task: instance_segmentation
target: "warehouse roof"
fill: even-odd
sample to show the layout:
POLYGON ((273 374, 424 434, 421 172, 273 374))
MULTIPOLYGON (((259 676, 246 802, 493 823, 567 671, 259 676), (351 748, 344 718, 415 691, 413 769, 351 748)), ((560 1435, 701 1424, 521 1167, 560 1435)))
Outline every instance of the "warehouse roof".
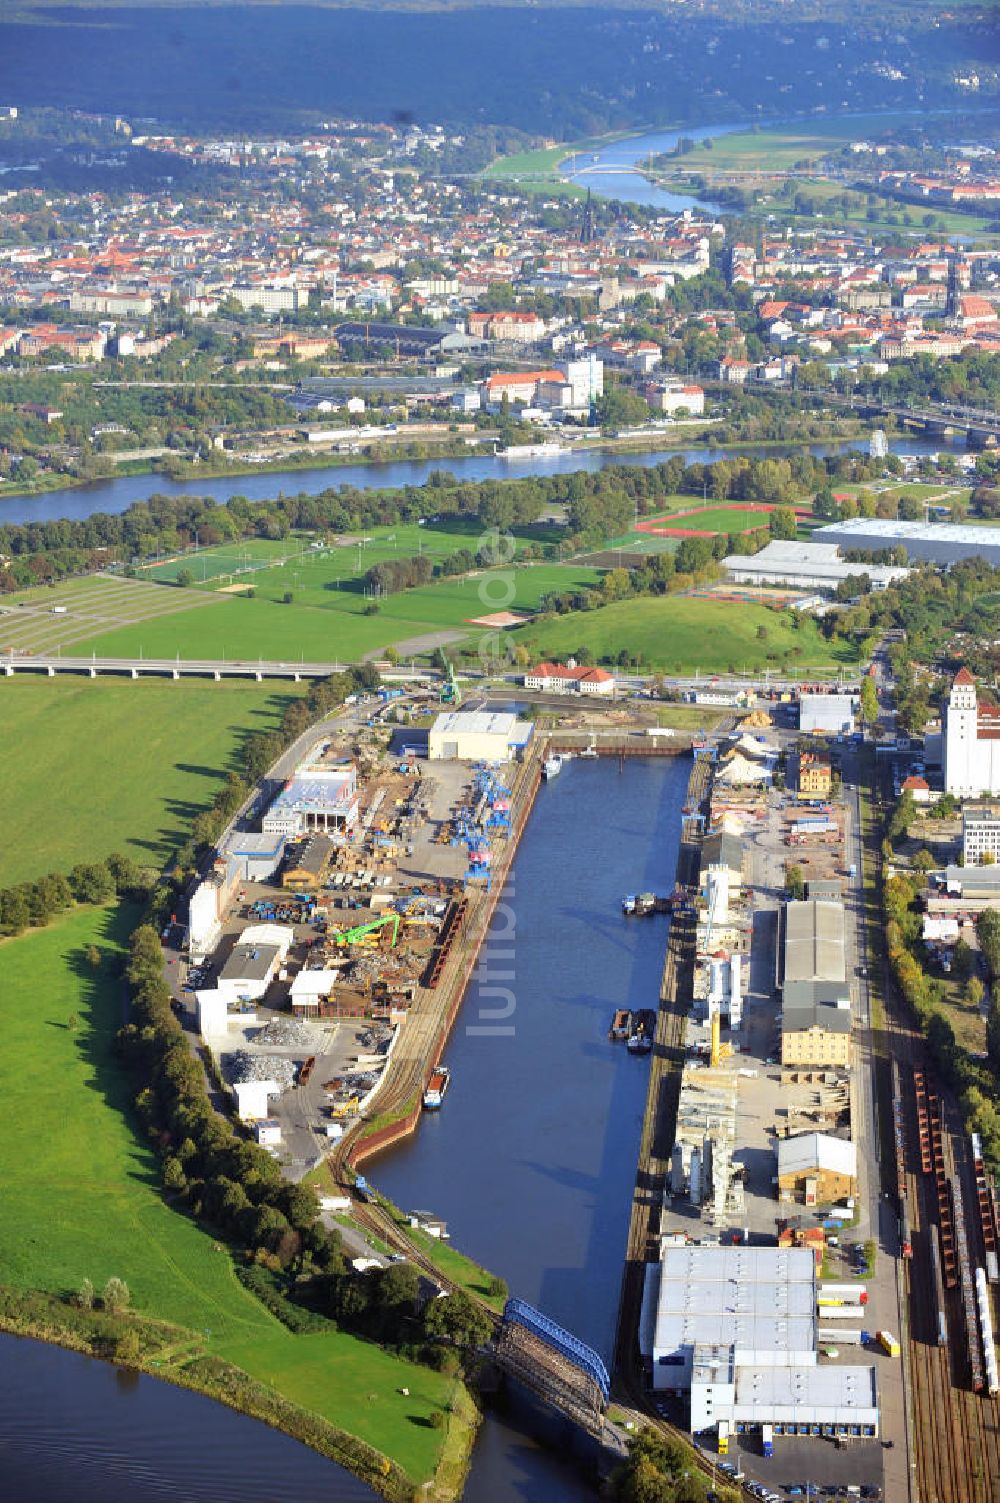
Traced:
POLYGON ((852 1023, 850 1008, 815 1002, 801 1001, 791 1005, 785 999, 783 1004, 781 1020, 781 1030, 783 1034, 800 1033, 814 1028, 830 1034, 850 1034, 852 1023))
POLYGON ((718 865, 726 866, 732 872, 741 873, 743 864, 743 843, 738 837, 725 830, 720 830, 707 836, 703 842, 701 856, 701 866, 703 873, 709 866, 718 865))
MULTIPOLYGON (((836 534, 857 534, 861 536, 876 536, 884 540, 886 545, 896 542, 921 541, 965 545, 979 552, 985 543, 996 545, 1000 540, 1000 535, 994 535, 977 526, 948 523, 929 523, 921 521, 904 521, 887 518, 862 518, 858 517, 837 522, 817 530, 814 536, 822 540, 836 534)), ((856 569, 865 567, 854 565, 856 569)))
POLYGON ((777 540, 769 543, 754 555, 731 555, 723 559, 723 569, 734 576, 772 573, 776 575, 805 576, 819 584, 832 586, 849 577, 867 573, 873 584, 886 584, 907 574, 909 570, 902 566, 859 564, 844 561, 839 544, 777 540))
POLYGON ((815 1334, 815 1262, 809 1249, 687 1246, 663 1249, 654 1342, 657 1354, 671 1353, 700 1344, 729 1344, 755 1351, 804 1351, 813 1347, 815 1334))
POLYGON ((819 1133, 809 1133, 778 1140, 778 1175, 780 1179, 787 1175, 826 1171, 853 1177, 857 1176, 857 1152, 855 1144, 850 1140, 819 1133))
POLYGON ((1000 894, 1000 865, 983 865, 965 866, 949 865, 945 872, 945 884, 949 890, 959 891, 964 897, 978 892, 994 896, 1000 894))
POLYGON ((236 945, 225 963, 219 977, 219 981, 254 981, 266 979, 281 954, 280 948, 275 945, 241 944, 236 945))
POLYGON ((844 920, 844 905, 834 901, 813 899, 786 903, 784 913, 784 981, 815 980, 842 982, 846 979, 844 920))
POLYGON ((518 723, 516 715, 508 712, 468 711, 451 711, 440 714, 434 722, 433 733, 440 735, 490 735, 501 736, 509 740, 514 739, 518 723))
POLYGON ((823 1365, 775 1367, 741 1367, 736 1371, 736 1397, 733 1418, 744 1423, 776 1423, 878 1424, 878 1400, 877 1371, 874 1366, 823 1365))

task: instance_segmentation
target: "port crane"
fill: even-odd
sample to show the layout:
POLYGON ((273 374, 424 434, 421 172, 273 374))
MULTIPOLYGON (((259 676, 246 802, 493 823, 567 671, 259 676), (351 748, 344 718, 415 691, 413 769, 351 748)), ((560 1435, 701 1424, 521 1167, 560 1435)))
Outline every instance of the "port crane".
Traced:
POLYGON ((461 703, 461 691, 455 676, 454 665, 440 648, 438 654, 438 659, 445 678, 441 686, 440 697, 441 702, 458 707, 461 703))
POLYGON ((397 941, 401 919, 399 913, 390 913, 383 916, 371 922, 338 932, 334 937, 337 946, 345 946, 356 942, 369 935, 373 935, 388 925, 392 925, 391 945, 395 945, 397 941))

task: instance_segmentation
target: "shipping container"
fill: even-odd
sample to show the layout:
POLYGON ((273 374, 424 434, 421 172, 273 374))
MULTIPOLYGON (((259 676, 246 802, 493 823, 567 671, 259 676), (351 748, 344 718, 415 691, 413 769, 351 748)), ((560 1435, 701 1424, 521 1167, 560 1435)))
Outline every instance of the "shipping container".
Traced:
POLYGON ((877 1341, 884 1351, 889 1355, 893 1357, 900 1355, 900 1346, 898 1340, 888 1330, 881 1330, 877 1332, 877 1341))

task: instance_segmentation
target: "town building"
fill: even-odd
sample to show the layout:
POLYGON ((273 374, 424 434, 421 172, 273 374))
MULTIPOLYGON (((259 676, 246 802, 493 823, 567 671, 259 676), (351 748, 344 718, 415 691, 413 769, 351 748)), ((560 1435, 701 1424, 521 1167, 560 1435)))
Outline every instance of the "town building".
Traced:
POLYGON ((943 740, 944 791, 961 797, 1000 794, 1000 707, 994 704, 980 703, 975 678, 965 666, 956 673, 945 709, 943 740))
POLYGON ((701 386, 695 384, 665 383, 651 383, 644 388, 644 395, 648 404, 654 411, 670 416, 680 413, 693 417, 703 415, 705 410, 705 392, 701 386))
POLYGON ((780 1200, 796 1200, 808 1206, 833 1204, 855 1196, 857 1189, 857 1148, 851 1140, 821 1133, 809 1133, 778 1140, 778 1191, 780 1200))
POLYGON ((832 766, 829 759, 805 750, 798 755, 798 793, 801 798, 829 798, 832 786, 832 766))
POLYGON ((993 806, 965 805, 962 812, 963 862, 965 866, 1000 864, 1000 809, 993 806))
POLYGON ((850 991, 845 983, 786 980, 782 1000, 781 1029, 781 1063, 784 1068, 825 1069, 845 1069, 849 1068, 852 1020, 850 991))
POLYGON ((428 758, 433 760, 507 761, 516 756, 530 740, 533 728, 530 722, 521 720, 513 713, 481 711, 449 711, 438 715, 428 734, 428 758))
POLYGON ((543 662, 536 667, 525 671, 522 682, 525 688, 563 693, 576 693, 588 695, 609 696, 614 693, 615 681, 612 675, 605 670, 597 667, 569 666, 555 663, 543 662))

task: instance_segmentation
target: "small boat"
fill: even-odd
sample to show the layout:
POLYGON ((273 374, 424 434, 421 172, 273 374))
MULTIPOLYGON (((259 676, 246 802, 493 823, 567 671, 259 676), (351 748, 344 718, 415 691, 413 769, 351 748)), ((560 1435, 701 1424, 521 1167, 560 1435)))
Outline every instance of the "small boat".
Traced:
POLYGON ((563 758, 558 755, 550 755, 544 761, 542 767, 542 776, 547 780, 552 778, 558 775, 562 769, 563 763, 563 758))
POLYGON ((579 757, 587 759, 595 759, 599 756, 596 748, 592 743, 579 752, 579 757))
POLYGON ((446 1066, 439 1064, 433 1071, 423 1094, 422 1103, 425 1110, 439 1110, 450 1082, 450 1069, 446 1066))
POLYGON ((622 898, 622 910, 625 915, 633 915, 636 911, 636 899, 635 895, 629 894, 622 898))
POLYGON ((652 1050, 656 1024, 656 1013, 650 1009, 641 1009, 634 1015, 634 1027, 627 1040, 627 1047, 630 1053, 637 1054, 647 1054, 652 1050))
POLYGON ((629 1009, 617 1009, 614 1014, 609 1031, 609 1039, 613 1041, 626 1041, 632 1032, 632 1015, 629 1009))

